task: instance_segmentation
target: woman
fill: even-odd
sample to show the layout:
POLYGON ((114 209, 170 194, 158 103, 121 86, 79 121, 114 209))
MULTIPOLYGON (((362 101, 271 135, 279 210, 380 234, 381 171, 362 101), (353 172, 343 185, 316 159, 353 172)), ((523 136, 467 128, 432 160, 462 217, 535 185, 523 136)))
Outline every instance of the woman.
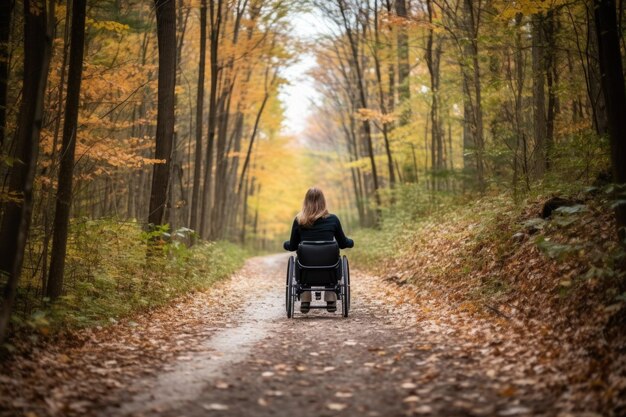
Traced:
MULTIPOLYGON (((354 246, 353 240, 346 237, 342 229, 341 224, 337 216, 328 212, 324 195, 320 189, 316 188, 310 188, 307 192, 304 199, 302 209, 297 215, 293 223, 291 233, 290 240, 284 242, 284 249, 290 251, 295 251, 301 241, 329 241, 336 240, 340 249, 351 248, 354 246)), ((327 310, 332 312, 336 311, 336 304, 337 296, 335 292, 325 290, 324 299, 327 303, 327 310)), ((308 313, 310 308, 311 296, 311 292, 308 291, 301 294, 301 313, 308 313)))

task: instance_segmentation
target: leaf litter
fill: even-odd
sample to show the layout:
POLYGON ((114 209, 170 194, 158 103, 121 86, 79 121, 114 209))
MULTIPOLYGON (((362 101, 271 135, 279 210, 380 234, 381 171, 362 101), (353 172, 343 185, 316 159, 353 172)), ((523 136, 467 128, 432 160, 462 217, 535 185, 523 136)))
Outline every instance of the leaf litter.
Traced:
MULTIPOLYGON (((198 417, 209 410, 224 415, 325 415, 321 412, 367 415, 445 415, 506 416, 555 415, 566 417, 587 414, 619 415, 620 395, 626 389, 625 358, 611 356, 611 347, 597 337, 601 323, 606 323, 611 314, 576 293, 565 304, 559 293, 559 282, 585 269, 578 258, 564 265, 541 253, 531 240, 524 240, 498 258, 488 244, 471 247, 477 258, 491 259, 471 274, 463 273, 459 259, 472 241, 472 228, 462 223, 439 228, 425 247, 416 245, 413 257, 387 263, 381 278, 353 269, 353 305, 349 319, 318 310, 291 320, 282 317, 270 336, 258 343, 249 357, 229 368, 196 399, 172 410, 152 410, 149 415, 198 417), (490 279, 495 270, 513 288, 496 296, 487 308, 471 292, 490 279), (432 273, 434 265, 453 273, 442 275, 432 273), (415 281, 415 271, 420 271, 423 279, 415 281)), ((192 295, 167 308, 104 329, 85 330, 31 349, 3 367, 0 395, 3 409, 40 415, 79 415, 106 404, 126 401, 133 379, 157 374, 178 358, 191 358, 203 349, 203 342, 219 329, 237 326, 237 313, 241 311, 242 297, 257 297, 263 292, 276 292, 274 308, 282 308, 284 265, 270 266, 262 257, 251 260, 235 278, 208 291, 192 295)), ((606 235, 612 226, 607 216, 581 223, 587 231, 552 230, 548 222, 539 233, 549 233, 552 240, 566 242, 581 233, 606 235)), ((598 282, 586 281, 575 286, 576 291, 600 291, 598 282)), ((579 216, 597 215, 593 206, 579 216)))

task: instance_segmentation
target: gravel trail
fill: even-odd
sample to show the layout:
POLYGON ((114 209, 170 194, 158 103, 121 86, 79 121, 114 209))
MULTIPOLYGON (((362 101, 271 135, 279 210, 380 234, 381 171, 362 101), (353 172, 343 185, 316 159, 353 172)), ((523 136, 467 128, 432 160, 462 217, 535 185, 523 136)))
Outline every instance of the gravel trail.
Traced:
POLYGON ((470 318, 436 310, 425 301, 421 303, 396 286, 357 271, 352 272, 352 309, 348 318, 322 310, 313 310, 305 315, 298 312, 292 320, 284 315, 284 279, 287 255, 252 258, 223 290, 231 299, 231 320, 196 347, 193 354, 168 364, 157 375, 138 379, 116 404, 105 408, 104 415, 188 417, 212 415, 221 416, 391 416, 424 415, 466 416, 557 415, 539 379, 529 379, 527 363, 519 352, 501 352, 498 347, 506 335, 498 334, 497 323, 473 322, 470 318))
POLYGON ((51 344, 16 363, 15 368, 0 379, 0 417, 17 415, 38 416, 190 417, 211 416, 377 416, 386 417, 419 415, 442 416, 577 416, 559 397, 566 397, 563 378, 548 355, 540 356, 520 330, 496 317, 482 317, 461 306, 447 306, 445 295, 416 296, 411 290, 353 269, 351 273, 352 304, 349 318, 319 309, 303 315, 297 305, 294 319, 285 318, 284 295, 287 254, 250 258, 241 270, 207 291, 193 294, 166 308, 101 329, 87 329, 66 342, 51 344))

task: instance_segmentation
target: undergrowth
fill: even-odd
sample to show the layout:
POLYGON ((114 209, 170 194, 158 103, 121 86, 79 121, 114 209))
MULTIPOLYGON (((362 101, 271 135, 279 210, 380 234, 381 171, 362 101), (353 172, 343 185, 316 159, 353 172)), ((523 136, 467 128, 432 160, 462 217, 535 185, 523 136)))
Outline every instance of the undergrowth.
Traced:
POLYGON ((573 286, 597 276, 606 278, 611 289, 603 301, 610 304, 624 275, 615 267, 625 254, 619 246, 614 235, 610 191, 571 184, 565 187, 549 183, 521 197, 505 193, 487 195, 475 200, 467 200, 462 196, 442 198, 442 203, 425 210, 417 204, 411 209, 404 208, 387 214, 378 229, 361 229, 355 233, 355 248, 350 255, 353 264, 385 276, 390 279, 419 286, 431 286, 435 283, 446 283, 453 288, 453 282, 464 283, 463 298, 487 301, 503 296, 522 284, 510 266, 516 257, 542 263, 546 268, 577 271, 560 281, 558 291, 561 297, 571 294, 573 286), (560 195, 572 201, 573 206, 559 208, 548 220, 540 219, 543 204, 549 197, 560 195))
POLYGON ((228 242, 198 242, 191 247, 187 246, 191 231, 185 230, 170 234, 163 230, 151 233, 143 232, 139 224, 108 219, 98 220, 77 219, 72 224, 65 269, 64 296, 53 302, 42 296, 43 288, 41 277, 35 274, 23 278, 19 288, 13 321, 15 333, 28 334, 32 337, 53 334, 61 330, 104 325, 129 317, 139 312, 162 306, 187 293, 206 289, 219 280, 228 276, 242 265, 247 254, 240 247, 228 242), (147 255, 148 241, 158 235, 167 239, 157 239, 156 250, 147 255))

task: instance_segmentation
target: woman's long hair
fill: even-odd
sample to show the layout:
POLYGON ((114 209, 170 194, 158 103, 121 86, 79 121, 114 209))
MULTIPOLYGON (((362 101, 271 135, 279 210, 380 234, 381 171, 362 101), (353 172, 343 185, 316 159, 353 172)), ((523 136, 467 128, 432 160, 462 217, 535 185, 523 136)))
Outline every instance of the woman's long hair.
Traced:
POLYGON ((322 190, 314 187, 309 189, 306 194, 303 203, 302 209, 297 216, 297 220, 300 226, 307 227, 312 226, 314 222, 320 218, 328 216, 328 212, 324 195, 322 190))

